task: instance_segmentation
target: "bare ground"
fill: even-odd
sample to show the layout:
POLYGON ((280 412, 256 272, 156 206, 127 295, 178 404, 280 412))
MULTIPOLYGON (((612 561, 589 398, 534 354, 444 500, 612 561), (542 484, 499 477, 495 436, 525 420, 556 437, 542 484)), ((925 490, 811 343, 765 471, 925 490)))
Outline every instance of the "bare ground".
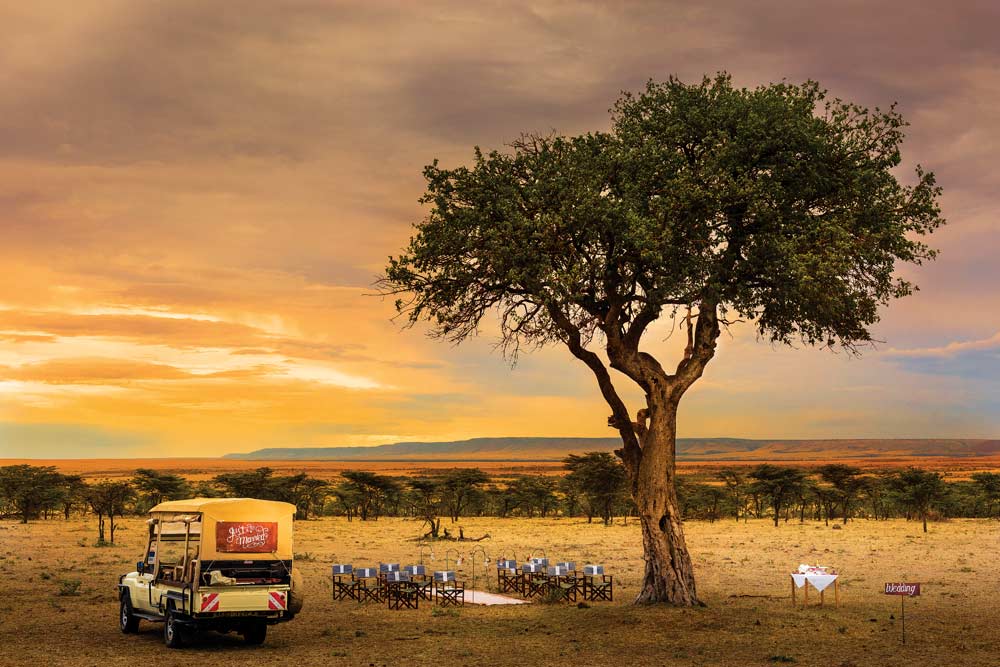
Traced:
MULTIPOLYGON (((124 665, 178 663, 223 667, 261 661, 275 665, 575 665, 760 665, 785 664, 837 666, 896 665, 1000 665, 1000 587, 995 572, 1000 522, 964 519, 934 525, 926 536, 917 523, 857 521, 838 531, 815 523, 770 526, 764 521, 687 524, 704 609, 636 608, 629 605, 642 573, 638 526, 604 527, 572 519, 479 519, 462 521, 466 534, 490 533, 494 538, 482 544, 493 558, 502 553, 523 560, 530 554, 605 564, 616 577, 616 601, 583 608, 567 605, 534 605, 443 610, 427 606, 411 612, 330 600, 329 563, 337 562, 417 561, 419 522, 391 518, 367 523, 330 519, 297 523, 295 549, 307 583, 306 609, 293 622, 272 627, 264 647, 248 648, 235 635, 208 634, 180 653, 164 648, 159 626, 143 622, 139 636, 123 636, 117 629, 116 575, 132 568, 142 552, 142 520, 127 519, 118 546, 95 548, 93 520, 0 523, 0 665, 124 665), (842 573, 841 607, 792 608, 787 572, 802 562, 833 566, 842 573), (881 594, 885 581, 923 581, 924 595, 907 602, 907 646, 900 646, 899 599, 881 594), (80 581, 78 595, 60 595, 60 589, 80 581)), ((423 552, 428 565, 442 567, 446 549, 459 548, 465 555, 461 569, 471 585, 470 544, 439 543, 423 552)), ((481 563, 477 563, 477 584, 482 584, 481 563)))

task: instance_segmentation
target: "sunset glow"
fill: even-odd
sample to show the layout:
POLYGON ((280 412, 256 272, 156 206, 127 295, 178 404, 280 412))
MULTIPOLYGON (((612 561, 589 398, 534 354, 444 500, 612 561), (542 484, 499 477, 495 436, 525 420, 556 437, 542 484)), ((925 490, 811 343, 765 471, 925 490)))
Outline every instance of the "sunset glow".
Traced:
MULTIPOLYGON (((526 352, 513 368, 495 348, 496 332, 487 328, 477 340, 457 348, 393 321, 393 303, 374 295, 373 283, 421 218, 422 168, 436 158, 449 167, 471 161, 474 145, 497 150, 523 132, 577 133, 608 128, 608 109, 620 93, 675 73, 687 81, 727 68, 739 85, 816 79, 834 95, 885 108, 894 101, 910 124, 900 174, 920 163, 937 173, 947 225, 931 239, 942 255, 931 264, 904 270, 922 289, 886 311, 875 333, 882 342, 858 357, 816 350, 776 348, 757 340, 751 326, 739 323, 720 339, 719 353, 681 408, 679 436, 766 438, 995 437, 1000 433, 1000 225, 996 213, 1000 54, 995 8, 966 9, 951 22, 911 4, 893 34, 878 30, 898 8, 798 6, 739 13, 640 5, 633 12, 609 12, 602 3, 553 3, 471 10, 466 3, 337 4, 244 2, 236 12, 198 2, 108 2, 8 4, 0 13, 0 268, 0 457, 213 456, 265 447, 360 445, 487 436, 609 436, 607 410, 589 373, 562 348, 526 352)), ((670 361, 684 348, 666 321, 648 336, 651 351, 670 361)))

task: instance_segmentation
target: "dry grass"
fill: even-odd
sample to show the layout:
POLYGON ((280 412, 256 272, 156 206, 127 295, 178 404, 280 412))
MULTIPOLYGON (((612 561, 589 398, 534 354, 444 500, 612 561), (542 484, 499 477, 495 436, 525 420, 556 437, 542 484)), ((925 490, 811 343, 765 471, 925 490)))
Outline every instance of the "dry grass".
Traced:
MULTIPOLYGON (((764 521, 687 524, 700 590, 708 606, 701 609, 633 608, 626 603, 635 592, 641 571, 639 536, 636 525, 605 527, 576 520, 463 520, 466 535, 492 534, 483 544, 493 557, 501 551, 521 559, 544 548, 547 556, 606 563, 617 578, 616 602, 583 609, 565 604, 498 608, 467 607, 447 614, 428 606, 412 612, 330 601, 329 563, 417 560, 417 522, 391 518, 367 523, 330 519, 297 523, 296 552, 312 555, 299 563, 308 581, 306 610, 293 622, 272 628, 264 648, 247 648, 234 636, 207 635, 181 655, 164 648, 158 626, 144 623, 140 636, 123 636, 117 630, 116 575, 131 568, 142 550, 141 519, 128 519, 115 547, 95 548, 93 521, 0 523, 0 665, 114 665, 159 664, 166 660, 225 667, 258 660, 277 665, 626 665, 771 665, 786 657, 801 665, 997 665, 1000 647, 995 630, 1000 620, 994 569, 1000 522, 963 520, 933 525, 925 536, 914 523, 857 521, 838 531, 814 523, 770 526, 764 521), (788 601, 788 571, 802 561, 830 565, 844 573, 841 607, 793 609, 788 601), (924 581, 924 596, 907 603, 908 646, 899 646, 898 599, 880 594, 884 581, 924 581), (81 581, 77 596, 59 595, 65 581, 81 581)), ((436 543, 434 566, 441 566, 447 548, 470 552, 471 543, 436 543)), ((460 569, 471 576, 468 558, 460 569)))

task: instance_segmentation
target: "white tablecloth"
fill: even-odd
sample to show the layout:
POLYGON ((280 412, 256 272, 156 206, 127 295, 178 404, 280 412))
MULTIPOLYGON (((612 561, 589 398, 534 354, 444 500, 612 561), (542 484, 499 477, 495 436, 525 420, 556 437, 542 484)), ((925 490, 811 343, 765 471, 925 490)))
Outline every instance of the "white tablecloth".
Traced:
POLYGON ((839 575, 833 574, 804 574, 792 573, 792 577, 797 588, 802 588, 808 581, 817 591, 822 591, 833 583, 839 575))

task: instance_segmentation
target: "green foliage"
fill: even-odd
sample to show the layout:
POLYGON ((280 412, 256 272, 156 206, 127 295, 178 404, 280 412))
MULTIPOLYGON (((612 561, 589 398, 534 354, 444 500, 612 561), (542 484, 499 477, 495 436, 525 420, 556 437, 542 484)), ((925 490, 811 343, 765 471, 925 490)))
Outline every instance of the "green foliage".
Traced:
POLYGON ((778 525, 782 511, 797 497, 801 494, 805 487, 806 481, 806 474, 801 469, 765 464, 756 467, 750 472, 749 477, 754 480, 750 487, 751 492, 769 497, 773 513, 774 526, 778 525))
POLYGON ((869 326, 878 320, 878 307, 913 290, 912 284, 893 275, 897 262, 919 263, 935 253, 917 238, 942 225, 933 174, 918 167, 914 184, 906 186, 896 178, 905 121, 894 111, 873 111, 828 97, 816 82, 774 84, 750 90, 734 88, 726 73, 689 85, 673 78, 664 83, 651 82, 640 96, 624 95, 614 107, 612 130, 577 136, 526 137, 513 143, 509 153, 476 151, 473 166, 443 169, 436 162, 425 169, 429 211, 403 255, 390 259, 382 285, 413 322, 429 320, 435 333, 457 342, 476 332, 486 312, 498 310, 506 349, 566 340, 565 315, 580 332, 625 332, 679 306, 714 307, 755 323, 764 339, 852 347, 871 339, 869 326))
POLYGON ((533 517, 536 513, 542 517, 546 517, 558 504, 556 493, 557 481, 550 477, 539 475, 527 475, 512 479, 503 492, 511 498, 513 505, 511 509, 515 509, 523 516, 533 517))
POLYGON ((287 502, 296 505, 298 519, 308 519, 310 514, 318 509, 322 509, 326 498, 331 492, 329 484, 325 481, 310 477, 304 473, 282 476, 276 476, 271 468, 263 467, 247 472, 226 473, 216 476, 212 482, 223 489, 224 495, 287 502))
POLYGON ((186 480, 181 476, 149 469, 137 469, 132 479, 132 485, 136 490, 145 510, 148 509, 166 500, 175 500, 189 497, 191 490, 186 480))
POLYGON ((62 596, 76 596, 80 594, 79 590, 82 584, 81 580, 75 580, 63 579, 58 581, 59 585, 57 595, 62 596))
POLYGON ((600 516, 606 525, 610 525, 616 505, 620 504, 628 489, 627 474, 622 464, 608 452, 589 452, 582 455, 571 455, 564 459, 564 468, 569 471, 565 478, 566 486, 582 496, 589 516, 594 515, 600 516))
POLYGON ((490 479, 481 469, 455 469, 444 475, 441 484, 443 489, 445 502, 453 521, 457 521, 469 501, 480 488, 489 483, 490 479))
POLYGON ((365 471, 345 471, 341 473, 344 483, 333 493, 343 502, 349 500, 354 503, 349 516, 358 515, 362 520, 375 519, 383 513, 387 504, 398 504, 401 488, 398 482, 393 478, 365 471))
POLYGON ((10 514, 19 517, 22 523, 38 518, 43 512, 60 506, 67 494, 65 477, 56 472, 53 466, 35 466, 20 464, 0 467, 0 506, 4 514, 10 514))
POLYGON ((97 547, 106 544, 105 533, 105 517, 111 530, 107 543, 114 544, 115 534, 115 516, 121 517, 125 514, 128 504, 135 496, 134 490, 129 482, 105 480, 87 487, 85 494, 88 504, 93 512, 98 518, 98 538, 97 547))
POLYGON ((892 488, 900 504, 907 509, 908 514, 912 514, 923 521, 923 532, 927 532, 927 521, 931 510, 935 504, 945 498, 947 490, 943 477, 940 473, 922 470, 911 467, 898 473, 891 481, 892 488))
POLYGON ((843 464, 828 464, 818 468, 817 471, 822 480, 832 486, 834 493, 830 500, 836 499, 840 503, 842 511, 841 515, 845 525, 850 517, 853 503, 865 485, 864 479, 860 477, 862 470, 859 468, 843 464))

